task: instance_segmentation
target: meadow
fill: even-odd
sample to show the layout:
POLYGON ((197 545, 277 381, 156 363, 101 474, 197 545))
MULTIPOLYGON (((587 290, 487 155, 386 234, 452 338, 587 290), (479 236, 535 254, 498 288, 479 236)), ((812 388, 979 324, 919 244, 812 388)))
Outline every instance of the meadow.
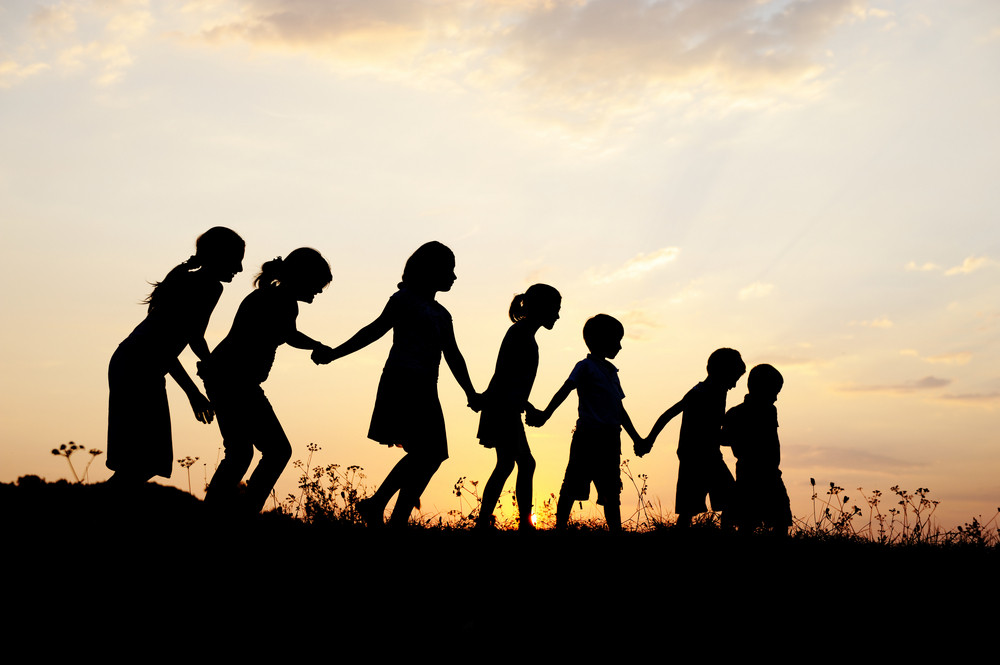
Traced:
MULTIPOLYGON (((271 502, 279 507, 249 518, 217 514, 189 492, 151 483, 129 497, 105 483, 49 482, 32 475, 1 486, 10 564, 10 593, 26 611, 77 611, 100 598, 106 621, 134 640, 155 639, 156 626, 175 625, 182 634, 196 617, 261 622, 284 634, 322 629, 352 636, 403 635, 443 640, 508 639, 527 631, 579 646, 606 642, 645 649, 671 638, 703 637, 719 648, 766 652, 793 647, 839 649, 862 643, 867 654, 897 652, 944 639, 965 655, 990 646, 997 615, 993 598, 999 561, 997 517, 945 531, 934 526, 935 503, 927 489, 849 493, 836 485, 815 488, 814 514, 799 518, 787 537, 726 532, 711 515, 686 530, 656 512, 644 492, 643 479, 623 475, 629 499, 622 495, 626 532, 614 538, 594 519, 572 521, 568 532, 550 531, 551 505, 542 502, 537 532, 519 533, 513 520, 501 517, 494 532, 473 530, 479 484, 462 477, 455 484, 456 506, 450 513, 415 517, 406 531, 362 527, 356 511, 357 501, 368 493, 364 470, 357 466, 311 465, 309 459, 295 463, 301 475, 298 493, 271 502)), ((96 630, 91 616, 83 624, 96 630)))

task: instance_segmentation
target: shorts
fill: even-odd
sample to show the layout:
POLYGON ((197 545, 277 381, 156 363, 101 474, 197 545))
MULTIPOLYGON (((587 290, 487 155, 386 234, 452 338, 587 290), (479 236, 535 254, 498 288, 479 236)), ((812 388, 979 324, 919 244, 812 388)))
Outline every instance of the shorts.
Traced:
POLYGON ((620 505, 620 495, 623 487, 620 477, 620 462, 621 450, 620 427, 596 427, 585 428, 577 427, 572 438, 569 460, 560 491, 560 499, 565 498, 574 501, 588 500, 590 496, 590 484, 593 483, 597 489, 597 504, 602 506, 613 505, 620 505))

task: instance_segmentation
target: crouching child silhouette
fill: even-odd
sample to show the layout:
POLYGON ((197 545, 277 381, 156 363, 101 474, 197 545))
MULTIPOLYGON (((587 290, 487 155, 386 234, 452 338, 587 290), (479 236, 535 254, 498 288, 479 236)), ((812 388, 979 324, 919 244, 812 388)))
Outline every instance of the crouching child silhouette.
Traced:
POLYGON ((609 532, 621 532, 620 496, 622 488, 620 476, 621 432, 623 428, 637 446, 642 443, 622 403, 624 396, 618 376, 618 370, 609 360, 615 358, 620 350, 624 332, 623 324, 607 314, 599 314, 586 321, 583 330, 584 340, 590 352, 585 359, 576 364, 568 379, 553 397, 546 409, 539 414, 530 413, 525 422, 533 426, 542 426, 574 389, 579 397, 578 419, 571 443, 569 460, 557 503, 557 530, 566 529, 574 501, 589 499, 591 481, 597 487, 597 503, 603 507, 609 532))
POLYGON ((726 395, 747 369, 738 351, 724 347, 713 352, 708 359, 706 379, 695 386, 679 401, 662 414, 645 440, 635 446, 634 453, 640 457, 649 452, 661 431, 676 416, 683 413, 677 452, 679 463, 675 510, 678 515, 678 526, 689 526, 693 516, 707 511, 706 496, 710 498, 712 510, 723 513, 723 520, 728 521, 728 511, 736 483, 724 460, 720 449, 722 424, 726 410, 726 395))
POLYGON ((772 365, 763 364, 753 367, 748 376, 748 393, 743 402, 728 411, 723 422, 722 437, 723 444, 731 446, 737 460, 736 471, 735 497, 733 503, 733 521, 740 531, 752 532, 760 527, 775 535, 787 535, 787 529, 792 523, 789 498, 780 473, 780 446, 777 432, 778 424, 775 403, 783 384, 783 377, 772 365))
POLYGON ((229 334, 198 367, 215 410, 224 442, 225 455, 213 476, 206 494, 206 502, 230 510, 259 512, 291 456, 291 446, 261 386, 270 373, 277 348, 284 344, 300 349, 330 352, 329 348, 297 330, 298 302, 310 303, 332 280, 330 266, 320 253, 310 248, 298 248, 284 259, 280 257, 265 263, 254 281, 256 289, 241 302, 229 334), (241 506, 239 486, 252 461, 254 447, 263 454, 247 483, 241 506))

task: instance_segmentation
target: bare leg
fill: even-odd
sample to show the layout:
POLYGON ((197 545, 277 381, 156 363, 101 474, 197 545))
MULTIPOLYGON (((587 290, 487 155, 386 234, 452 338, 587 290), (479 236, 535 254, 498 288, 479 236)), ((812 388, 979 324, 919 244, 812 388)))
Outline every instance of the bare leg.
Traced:
MULTIPOLYGON (((476 526, 480 528, 490 527, 492 523, 492 514, 496 506, 505 484, 515 465, 515 458, 500 447, 496 447, 497 463, 485 487, 476 526)), ((517 496, 520 505, 521 497, 517 496)), ((521 474, 519 469, 519 480, 521 474)))

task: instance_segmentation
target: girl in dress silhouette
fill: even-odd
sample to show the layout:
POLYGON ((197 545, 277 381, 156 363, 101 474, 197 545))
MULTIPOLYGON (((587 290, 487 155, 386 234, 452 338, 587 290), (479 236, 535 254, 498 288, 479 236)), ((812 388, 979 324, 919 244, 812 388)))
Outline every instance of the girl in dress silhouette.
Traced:
POLYGON ((520 414, 527 410, 530 414, 537 411, 528 401, 537 370, 539 357, 535 335, 541 327, 551 330, 559 316, 561 297, 557 290, 545 284, 536 284, 513 299, 509 311, 510 318, 513 323, 507 331, 499 351, 494 375, 484 395, 478 437, 483 446, 496 449, 497 464, 485 487, 476 528, 488 528, 492 526, 494 509, 502 492, 504 484, 516 465, 518 469, 515 492, 519 515, 519 530, 530 530, 534 528, 531 519, 533 480, 535 461, 530 451, 520 414))
POLYGON ((472 407, 476 409, 479 398, 472 385, 464 359, 456 344, 451 315, 435 299, 436 293, 449 291, 456 280, 454 253, 440 242, 429 242, 417 249, 406 262, 401 282, 378 318, 330 353, 314 353, 314 360, 326 363, 364 348, 393 330, 393 343, 378 386, 368 437, 382 445, 402 447, 406 454, 395 466, 373 496, 361 502, 359 512, 366 523, 382 525, 386 504, 398 490, 399 496, 390 518, 391 526, 405 526, 412 510, 419 505, 419 498, 435 471, 448 456, 444 418, 436 389, 442 354, 472 407))
POLYGON ((173 460, 170 420, 164 375, 169 374, 186 393, 197 420, 207 424, 213 420, 212 406, 181 365, 178 356, 188 345, 200 360, 209 356, 204 334, 210 317, 226 283, 242 270, 245 245, 241 237, 229 228, 213 227, 197 238, 195 254, 171 270, 146 299, 147 316, 117 348, 109 364, 108 468, 115 472, 110 480, 116 484, 139 485, 157 475, 170 478, 173 460))
POLYGON ((229 333, 199 368, 218 418, 224 441, 225 455, 212 478, 205 501, 218 506, 233 507, 239 498, 239 484, 251 465, 254 447, 261 451, 263 457, 247 482, 242 504, 250 512, 260 511, 291 455, 291 446, 261 386, 268 376, 278 347, 286 343, 292 347, 329 353, 330 349, 296 330, 298 302, 310 303, 332 280, 329 264, 315 249, 299 247, 283 259, 279 257, 264 264, 254 282, 256 289, 241 302, 229 333))

